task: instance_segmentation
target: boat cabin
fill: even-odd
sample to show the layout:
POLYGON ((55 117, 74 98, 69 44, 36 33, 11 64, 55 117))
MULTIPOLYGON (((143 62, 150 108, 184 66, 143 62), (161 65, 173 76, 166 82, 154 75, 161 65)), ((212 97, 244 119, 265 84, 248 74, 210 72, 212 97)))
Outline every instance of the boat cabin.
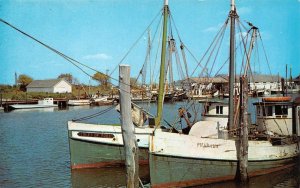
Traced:
POLYGON ((204 108, 203 109, 202 117, 204 121, 212 121, 219 122, 221 128, 222 127, 227 127, 228 119, 228 101, 214 100, 206 101, 208 100, 198 101, 203 104, 204 108))
POLYGON ((38 100, 38 105, 53 105, 54 103, 54 102, 53 98, 45 98, 42 100, 38 100))
POLYGON ((256 122, 258 127, 258 131, 264 132, 267 131, 267 133, 273 135, 273 134, 280 135, 293 135, 298 134, 296 135, 300 136, 299 117, 300 113, 298 104, 291 101, 291 97, 266 97, 268 98, 263 98, 261 102, 253 103, 256 107, 256 122))

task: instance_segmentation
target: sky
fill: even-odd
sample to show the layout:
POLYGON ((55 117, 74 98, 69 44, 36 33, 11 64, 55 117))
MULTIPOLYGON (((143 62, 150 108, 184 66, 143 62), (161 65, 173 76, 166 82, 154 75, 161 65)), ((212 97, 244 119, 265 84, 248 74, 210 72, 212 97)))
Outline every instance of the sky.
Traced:
MULTIPOLYGON (((46 44, 86 65, 103 72, 117 70, 112 73, 113 78, 118 78, 117 66, 130 50, 130 54, 121 62, 131 65, 131 77, 137 76, 145 60, 147 48, 147 29, 152 20, 160 21, 156 18, 163 6, 163 0, 68 0, 64 1, 56 0, 0 0, 0 18, 38 39, 46 44), (132 47, 141 35, 141 39, 132 49, 132 47)), ((260 65, 255 65, 257 73, 266 74, 279 74, 285 77, 285 67, 292 68, 292 77, 300 75, 300 0, 236 0, 236 6, 241 22, 249 21, 259 28, 261 34, 266 55, 262 54, 261 60, 268 58, 260 65)), ((0 84, 14 84, 14 73, 28 75, 34 79, 53 79, 64 73, 71 73, 80 83, 88 83, 90 78, 79 69, 48 49, 0 22, 0 63, 1 67, 0 76, 0 84)), ((230 9, 230 0, 169 0, 169 6, 181 40, 199 61, 203 55, 227 17, 230 9)), ((197 64, 188 56, 189 73, 193 72, 197 64)), ((221 53, 224 58, 228 58, 229 49, 221 53)), ((153 21, 151 32, 154 36, 156 26, 153 21)), ((226 73, 228 69, 225 65, 220 73, 226 73)), ((200 68, 195 70, 195 77, 201 72, 200 68)), ((223 43, 228 47, 228 40, 223 43)), ((91 75, 96 72, 88 71, 91 75)), ((220 59, 217 63, 222 64, 220 59)))

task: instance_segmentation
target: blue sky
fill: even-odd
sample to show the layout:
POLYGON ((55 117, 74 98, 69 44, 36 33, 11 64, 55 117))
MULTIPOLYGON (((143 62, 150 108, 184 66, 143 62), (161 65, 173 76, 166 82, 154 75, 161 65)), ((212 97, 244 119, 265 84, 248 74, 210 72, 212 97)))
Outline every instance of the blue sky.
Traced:
MULTIPOLYGON (((143 32, 162 7, 163 0, 69 0, 65 1, 53 0, 0 0, 0 17, 10 23, 47 44, 77 60, 100 71, 113 70, 121 60, 133 44, 143 32)), ((250 21, 260 28, 269 63, 273 74, 285 75, 285 64, 292 68, 293 77, 300 75, 300 36, 300 0, 236 0, 237 9, 241 21, 250 21)), ((87 83, 90 78, 78 69, 57 55, 28 38, 0 22, 0 59, 1 69, 0 84, 14 84, 14 73, 28 75, 35 79, 48 79, 55 78, 62 73, 70 73, 81 82, 87 83)), ((181 38, 196 57, 200 59, 220 27, 228 16, 230 0, 169 0, 169 5, 181 38)), ((132 76, 137 75, 144 61, 147 43, 147 33, 123 62, 132 66, 132 76)), ((265 62, 261 65, 256 65, 256 72, 263 73, 270 73, 265 62)), ((197 64, 190 62, 190 73, 197 64)), ((112 76, 117 79, 119 74, 116 70, 112 76)), ((227 51, 222 55, 228 57, 227 51)), ((223 73, 228 70, 225 66, 223 73)))

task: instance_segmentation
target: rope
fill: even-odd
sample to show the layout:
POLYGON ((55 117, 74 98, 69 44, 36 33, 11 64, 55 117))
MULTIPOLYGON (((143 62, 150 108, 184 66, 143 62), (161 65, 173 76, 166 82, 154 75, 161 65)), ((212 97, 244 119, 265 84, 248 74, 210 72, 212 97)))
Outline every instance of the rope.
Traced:
POLYGON ((216 36, 214 37, 213 41, 210 45, 209 47, 204 54, 201 59, 198 63, 196 67, 192 73, 191 76, 192 77, 196 70, 199 66, 206 55, 209 51, 212 46, 215 42, 215 40, 216 40, 218 35, 219 35, 222 30, 222 28, 226 25, 227 25, 229 18, 227 18, 224 25, 222 27, 218 32, 216 36))
MULTIPOLYGON (((261 35, 259 29, 258 31, 258 35, 262 44, 262 46, 265 57, 268 67, 269 71, 270 71, 270 75, 272 75, 270 66, 268 58, 266 54, 265 48, 263 43, 261 35)), ((272 76, 272 78, 273 83, 274 81, 272 76)))
MULTIPOLYGON (((7 25, 17 31, 33 40, 38 43, 60 56, 72 64, 80 70, 85 74, 90 77, 94 77, 93 76, 84 70, 79 66, 80 65, 96 72, 103 74, 109 77, 111 79, 120 82, 119 79, 114 78, 109 75, 107 75, 103 73, 102 72, 97 70, 82 63, 72 58, 57 50, 41 41, 30 35, 21 30, 9 23, 0 18, 0 22, 1 22, 7 25), (79 65, 77 65, 78 63, 79 65)), ((135 88, 134 86, 123 83, 124 84, 129 86, 135 88)), ((113 85, 117 87, 117 86, 111 83, 113 85)), ((124 92, 126 92, 125 90, 124 92)))
POLYGON ((97 112, 97 113, 82 117, 76 119, 72 119, 73 122, 81 121, 91 119, 93 118, 104 114, 115 108, 117 105, 113 105, 105 109, 100 111, 101 112, 97 112))
POLYGON ((137 44, 139 41, 149 29, 152 24, 161 13, 164 10, 162 9, 161 9, 152 20, 145 30, 142 33, 138 38, 133 44, 121 60, 117 65, 112 71, 109 76, 111 76, 117 68, 125 59, 131 51, 137 44))
POLYGON ((221 45, 222 44, 225 33, 225 29, 223 33, 221 33, 221 42, 220 40, 219 45, 214 59, 211 70, 210 71, 209 75, 210 77, 214 66, 219 53, 221 45))

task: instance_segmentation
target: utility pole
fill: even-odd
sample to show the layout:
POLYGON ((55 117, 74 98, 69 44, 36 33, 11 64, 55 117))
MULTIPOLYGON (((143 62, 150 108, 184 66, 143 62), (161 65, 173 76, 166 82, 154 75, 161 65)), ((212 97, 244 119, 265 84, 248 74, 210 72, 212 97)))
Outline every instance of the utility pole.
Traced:
POLYGON ((17 74, 15 71, 15 87, 17 88, 18 83, 17 74))
POLYGON ((126 175, 127 179, 127 188, 139 188, 139 179, 138 174, 139 176, 138 151, 138 147, 135 136, 134 131, 134 126, 132 121, 131 110, 130 86, 130 65, 119 65, 119 79, 120 99, 121 121, 122 134, 124 146, 125 154, 126 175))
POLYGON ((286 76, 285 80, 286 78, 285 83, 285 94, 287 97, 287 91, 288 87, 287 80, 288 82, 287 76, 288 72, 287 74, 288 71, 287 68, 288 70, 287 65, 286 63, 286 76))

